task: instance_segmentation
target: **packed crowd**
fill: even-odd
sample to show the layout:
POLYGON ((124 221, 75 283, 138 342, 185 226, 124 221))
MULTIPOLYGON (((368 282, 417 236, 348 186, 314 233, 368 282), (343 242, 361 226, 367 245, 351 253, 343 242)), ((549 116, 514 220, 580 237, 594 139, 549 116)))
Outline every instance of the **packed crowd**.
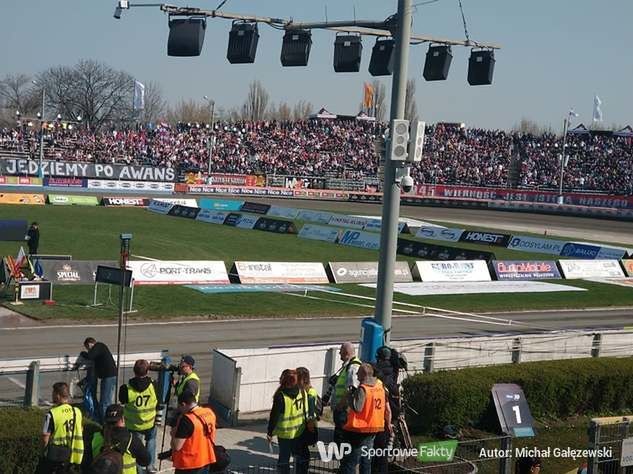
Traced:
MULTIPOLYGON (((255 173, 285 175, 318 176, 328 175, 349 178, 376 176, 379 166, 375 151, 375 140, 384 134, 384 125, 366 121, 312 120, 289 122, 252 122, 216 123, 213 131, 205 124, 158 125, 153 127, 130 130, 106 130, 95 133, 84 130, 58 127, 45 134, 45 151, 47 158, 57 160, 136 164, 176 168, 181 171, 206 170, 208 166, 210 137, 216 137, 211 163, 211 172, 250 174, 255 173)), ((423 160, 413 168, 412 174, 417 183, 456 184, 487 186, 515 186, 533 188, 557 188, 559 183, 560 158, 562 154, 562 137, 546 134, 537 136, 515 132, 466 128, 457 124, 438 124, 427 128, 423 160)), ((568 164, 565 173, 565 188, 570 189, 598 190, 613 193, 632 193, 633 143, 631 138, 595 135, 570 135, 567 141, 568 164)), ((0 130, 0 151, 21 151, 36 157, 39 145, 38 135, 32 126, 0 130)))

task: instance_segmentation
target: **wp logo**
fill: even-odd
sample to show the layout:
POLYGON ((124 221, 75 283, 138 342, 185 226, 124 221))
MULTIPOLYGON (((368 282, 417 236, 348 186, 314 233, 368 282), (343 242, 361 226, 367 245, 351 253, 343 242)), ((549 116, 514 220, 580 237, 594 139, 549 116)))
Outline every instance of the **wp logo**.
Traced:
POLYGON ((333 442, 328 443, 328 445, 321 441, 316 442, 317 447, 320 457, 323 462, 330 462, 335 459, 340 461, 343 457, 351 453, 352 449, 351 444, 347 443, 342 443, 339 445, 333 442))

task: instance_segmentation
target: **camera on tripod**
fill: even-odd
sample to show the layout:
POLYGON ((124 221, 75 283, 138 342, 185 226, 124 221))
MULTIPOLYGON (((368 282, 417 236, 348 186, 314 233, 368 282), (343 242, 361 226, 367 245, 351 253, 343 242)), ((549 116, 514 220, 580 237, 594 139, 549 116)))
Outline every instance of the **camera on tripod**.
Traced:
POLYGON ((328 388, 325 394, 323 395, 322 400, 323 405, 327 405, 328 404, 330 400, 338 379, 338 373, 329 377, 328 382, 328 388))
POLYGON ((179 368, 179 366, 174 364, 166 364, 162 362, 150 362, 149 370, 159 372, 163 370, 169 371, 171 374, 178 372, 179 368))

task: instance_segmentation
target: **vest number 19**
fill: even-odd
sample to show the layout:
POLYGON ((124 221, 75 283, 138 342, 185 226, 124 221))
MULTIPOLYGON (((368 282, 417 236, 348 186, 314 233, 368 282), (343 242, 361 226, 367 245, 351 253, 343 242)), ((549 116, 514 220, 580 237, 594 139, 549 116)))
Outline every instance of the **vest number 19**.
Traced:
POLYGON ((519 406, 517 405, 511 406, 516 418, 516 423, 520 425, 522 422, 522 420, 519 406))
POLYGON ((135 401, 135 405, 138 407, 145 406, 147 406, 150 398, 150 395, 138 395, 135 401))

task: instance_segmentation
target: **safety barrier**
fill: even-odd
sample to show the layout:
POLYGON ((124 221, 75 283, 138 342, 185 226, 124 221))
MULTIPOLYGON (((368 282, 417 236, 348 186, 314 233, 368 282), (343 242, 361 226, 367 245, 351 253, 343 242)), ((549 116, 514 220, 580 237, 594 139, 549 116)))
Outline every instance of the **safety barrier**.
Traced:
MULTIPOLYGON (((393 342, 393 346, 407 356, 410 373, 523 362, 595 357, 618 357, 633 356, 633 347, 630 343, 633 331, 623 330, 607 330, 603 331, 560 331, 548 333, 447 338, 434 338, 400 341, 393 342)), ((231 415, 230 421, 235 423, 240 413, 248 413, 269 410, 273 394, 278 385, 279 373, 290 365, 295 367, 304 366, 310 370, 312 385, 322 394, 327 387, 327 380, 336 370, 340 364, 338 357, 339 344, 329 344, 275 347, 264 349, 214 349, 214 361, 219 357, 225 359, 222 365, 214 363, 211 392, 231 415), (221 381, 233 381, 233 385, 224 396, 218 394, 216 384, 221 381)))

